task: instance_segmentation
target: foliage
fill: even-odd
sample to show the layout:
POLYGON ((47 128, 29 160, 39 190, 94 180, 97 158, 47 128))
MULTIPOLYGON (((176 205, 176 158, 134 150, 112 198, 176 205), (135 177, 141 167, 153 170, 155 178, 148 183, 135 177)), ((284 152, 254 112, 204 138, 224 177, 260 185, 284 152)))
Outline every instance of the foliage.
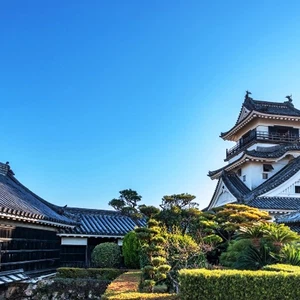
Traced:
POLYGON ((234 266, 239 257, 243 252, 243 251, 251 245, 251 241, 248 239, 238 239, 240 240, 235 240, 231 241, 226 251, 222 253, 220 257, 220 261, 221 265, 226 266, 224 267, 234 268, 234 266))
POLYGON ((300 299, 300 289, 296 288, 300 279, 300 273, 277 272, 265 271, 250 271, 228 270, 211 270, 200 269, 196 270, 182 270, 179 272, 180 284, 180 300, 200 299, 221 300, 242 299, 246 300, 269 299, 300 299))
POLYGON ((287 264, 274 264, 272 265, 268 265, 263 268, 263 270, 270 271, 274 271, 281 272, 279 271, 290 272, 296 272, 300 273, 300 268, 299 266, 295 266, 287 264))
POLYGON ((277 261, 271 254, 272 250, 271 246, 266 243, 262 242, 259 248, 252 245, 249 246, 245 249, 244 249, 238 257, 237 260, 234 265, 234 268, 238 269, 247 270, 257 270, 261 269, 266 265, 276 263, 277 261))
POLYGON ((134 219, 138 219, 142 217, 141 213, 139 211, 138 206, 138 202, 141 201, 142 197, 135 191, 130 189, 126 189, 119 192, 120 194, 118 199, 115 198, 110 201, 109 204, 111 206, 115 209, 119 211, 123 214, 131 217, 134 219))
POLYGON ((292 231, 289 227, 283 224, 271 223, 267 223, 264 228, 263 231, 263 235, 266 240, 273 242, 273 244, 278 246, 280 248, 283 244, 292 242, 299 241, 299 236, 296 232, 292 231))
POLYGON ((254 226, 248 227, 242 227, 240 228, 238 233, 237 236, 238 239, 249 239, 254 240, 258 239, 259 240, 263 237, 266 224, 264 223, 256 223, 252 225, 254 226))
POLYGON ((124 258, 124 262, 126 267, 134 269, 140 268, 140 243, 138 239, 137 238, 135 231, 130 231, 132 232, 127 233, 124 238, 123 241, 122 253, 124 258))
POLYGON ((140 205, 139 207, 140 213, 148 219, 152 218, 160 212, 160 210, 154 206, 152 206, 140 205))
POLYGON ((123 274, 111 283, 108 287, 105 293, 102 297, 102 299, 107 300, 115 300, 119 299, 130 300, 140 300, 153 299, 160 300, 158 299, 165 300, 173 300, 178 299, 176 295, 172 294, 146 293, 139 293, 138 288, 141 276, 141 271, 131 271, 123 274))
POLYGON ((220 255, 226 250, 230 241, 235 238, 235 235, 240 228, 248 228, 257 222, 263 223, 270 219, 270 217, 267 212, 260 211, 259 209, 238 204, 228 204, 224 206, 212 209, 211 211, 203 212, 198 216, 198 220, 194 225, 189 227, 189 233, 194 237, 197 242, 207 244, 209 240, 214 242, 210 246, 211 250, 207 254, 208 261, 213 264, 218 264, 220 255))
POLYGON ((176 194, 168 196, 164 196, 162 199, 161 210, 155 217, 158 221, 160 221, 170 232, 174 226, 181 229, 181 233, 185 234, 190 225, 197 220, 198 216, 202 213, 195 207, 199 204, 192 202, 197 196, 185 193, 180 194, 176 194))
MULTIPOLYGON (((221 255, 221 263, 225 266, 241 269, 257 270, 268 264, 274 263, 279 261, 285 263, 300 264, 300 257, 299 248, 296 250, 296 246, 286 245, 286 243, 299 240, 299 236, 288 227, 281 224, 271 223, 263 223, 257 222, 251 227, 241 227, 237 235, 237 242, 231 243, 225 253, 221 255), (240 251, 234 251, 234 245, 239 246, 239 240, 243 241, 248 240, 250 244, 240 251)), ((244 241, 242 245, 246 245, 244 241)))
POLYGON ((143 291, 153 292, 154 286, 160 284, 167 278, 167 274, 171 267, 166 263, 166 253, 164 249, 165 239, 162 235, 162 230, 159 226, 159 222, 153 219, 149 219, 147 222, 147 227, 135 229, 137 236, 141 242, 143 251, 147 257, 148 265, 144 266, 142 270, 143 271, 142 276, 141 287, 143 291))
POLYGON ((247 227, 251 226, 256 223, 260 222, 264 222, 271 219, 268 213, 255 208, 244 205, 236 204, 227 204, 226 206, 220 207, 215 208, 203 215, 203 218, 199 224, 212 230, 216 234, 220 236, 225 241, 230 241, 235 233, 242 227, 247 227))
POLYGON ((176 291, 178 290, 178 270, 185 268, 197 268, 206 266, 206 260, 205 256, 202 251, 201 246, 194 241, 192 237, 188 235, 174 234, 166 234, 166 243, 165 245, 167 262, 171 266, 171 270, 168 274, 171 280, 176 291))
POLYGON ((300 266, 300 245, 295 243, 291 243, 293 244, 285 244, 280 250, 279 254, 274 256, 280 261, 280 262, 284 264, 288 264, 296 266, 300 266))
POLYGON ((184 193, 180 194, 175 194, 168 196, 167 195, 162 198, 162 203, 160 206, 164 211, 173 207, 177 207, 181 209, 194 207, 198 205, 197 203, 193 202, 192 201, 197 197, 195 196, 187 193, 184 193))
POLYGON ((116 243, 106 242, 107 243, 102 243, 96 246, 93 251, 92 254, 91 258, 93 263, 98 267, 103 268, 110 268, 119 267, 119 266, 121 262, 121 253, 120 248, 116 243))
POLYGON ((59 278, 71 278, 75 279, 80 278, 86 278, 104 280, 113 280, 118 277, 118 276, 124 272, 123 270, 111 268, 90 268, 86 269, 82 268, 68 268, 64 267, 62 268, 58 268, 57 271, 56 277, 59 278))

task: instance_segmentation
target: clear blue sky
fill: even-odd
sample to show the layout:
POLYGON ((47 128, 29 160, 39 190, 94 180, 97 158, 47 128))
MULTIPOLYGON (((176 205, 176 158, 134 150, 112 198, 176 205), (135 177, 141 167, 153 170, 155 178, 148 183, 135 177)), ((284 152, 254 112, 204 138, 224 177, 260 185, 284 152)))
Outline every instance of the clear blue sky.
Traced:
POLYGON ((195 194, 201 209, 209 203, 216 183, 207 177, 207 173, 224 165, 225 149, 232 146, 219 138, 220 132, 228 130, 236 121, 246 89, 252 90, 252 96, 257 99, 284 101, 286 95, 293 93, 294 104, 300 108, 300 1, 73 1, 11 1, 0 2, 0 34, 1 162, 8 161, 20 181, 43 198, 58 205, 98 208, 109 208, 107 204, 121 189, 131 188, 138 191, 146 204, 158 205, 163 195, 184 192, 195 194))

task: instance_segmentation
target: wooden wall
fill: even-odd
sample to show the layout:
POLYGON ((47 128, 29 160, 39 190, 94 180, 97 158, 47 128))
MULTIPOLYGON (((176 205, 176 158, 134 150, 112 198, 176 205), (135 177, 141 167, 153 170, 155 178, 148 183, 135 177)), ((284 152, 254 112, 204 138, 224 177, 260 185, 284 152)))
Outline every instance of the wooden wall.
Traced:
POLYGON ((0 267, 2 271, 17 269, 21 268, 25 271, 38 272, 41 270, 48 270, 55 269, 59 266, 60 248, 60 238, 57 236, 55 231, 51 231, 31 228, 0 225, 1 254, 0 259, 0 267))

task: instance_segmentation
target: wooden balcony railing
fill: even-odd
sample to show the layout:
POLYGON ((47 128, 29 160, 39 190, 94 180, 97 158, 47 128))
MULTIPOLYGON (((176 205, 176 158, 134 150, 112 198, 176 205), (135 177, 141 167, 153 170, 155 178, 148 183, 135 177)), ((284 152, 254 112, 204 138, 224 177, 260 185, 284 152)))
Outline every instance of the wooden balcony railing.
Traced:
POLYGON ((235 146, 231 148, 226 150, 226 159, 230 158, 234 155, 250 146, 250 144, 254 141, 260 141, 274 143, 299 143, 300 139, 299 135, 292 134, 286 133, 285 134, 279 133, 271 133, 259 131, 252 130, 249 135, 248 137, 239 140, 235 146))

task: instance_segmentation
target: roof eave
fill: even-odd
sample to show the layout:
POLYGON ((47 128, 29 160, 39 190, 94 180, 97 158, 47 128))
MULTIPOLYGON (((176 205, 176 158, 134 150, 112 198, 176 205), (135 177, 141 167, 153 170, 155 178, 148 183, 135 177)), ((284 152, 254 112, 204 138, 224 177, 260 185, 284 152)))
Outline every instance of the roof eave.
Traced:
POLYGON ((253 119, 256 118, 268 119, 272 119, 288 121, 300 121, 300 116, 281 115, 264 113, 253 110, 247 117, 240 122, 234 126, 228 131, 224 133, 221 133, 220 136, 223 140, 227 140, 234 141, 233 137, 232 139, 233 134, 234 134, 253 119))
POLYGON ((32 223, 45 225, 57 227, 72 228, 73 228, 77 225, 69 223, 71 224, 52 221, 44 219, 38 219, 31 217, 22 216, 11 214, 0 212, 0 218, 5 218, 10 220, 27 222, 32 223))
POLYGON ((118 235, 111 234, 107 235, 103 234, 75 234, 61 233, 56 234, 61 237, 72 237, 87 238, 91 237, 100 238, 124 238, 125 234, 123 235, 118 234, 118 235))

